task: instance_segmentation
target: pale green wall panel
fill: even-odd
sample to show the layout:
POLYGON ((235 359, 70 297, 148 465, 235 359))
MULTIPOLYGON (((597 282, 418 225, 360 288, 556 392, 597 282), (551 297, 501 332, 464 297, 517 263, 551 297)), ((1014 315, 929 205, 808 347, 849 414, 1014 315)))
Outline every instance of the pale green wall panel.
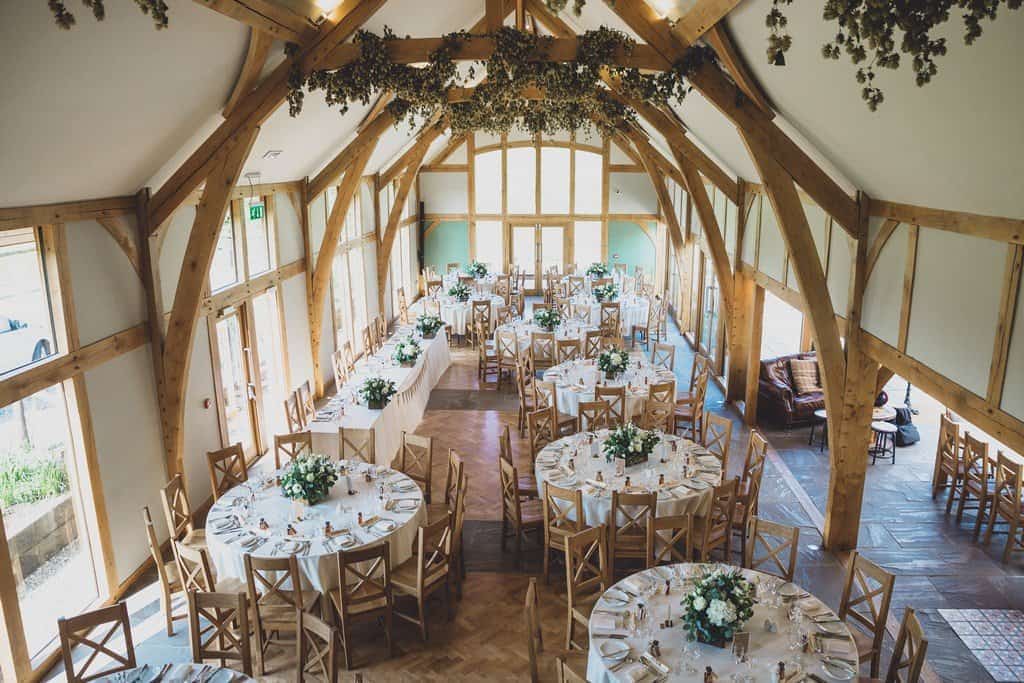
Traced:
POLYGON ((637 223, 630 221, 610 221, 608 225, 608 255, 610 263, 624 263, 628 265, 630 274, 638 264, 642 266, 648 277, 652 277, 656 268, 656 255, 655 246, 647 234, 637 223), (617 260, 614 255, 619 255, 617 260))
POLYGON ((447 263, 457 262, 464 266, 469 262, 469 230, 467 221, 444 221, 435 226, 426 236, 424 243, 424 259, 425 265, 434 267, 439 273, 443 273, 447 263))

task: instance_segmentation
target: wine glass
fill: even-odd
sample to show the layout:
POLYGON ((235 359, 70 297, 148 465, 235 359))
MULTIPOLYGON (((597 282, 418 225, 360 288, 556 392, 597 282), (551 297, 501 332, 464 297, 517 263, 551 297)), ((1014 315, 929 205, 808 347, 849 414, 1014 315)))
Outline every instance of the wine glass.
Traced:
POLYGON ((692 675, 698 673, 699 669, 698 663, 701 655, 700 647, 695 634, 691 632, 686 632, 683 648, 683 654, 684 666, 686 673, 692 675))

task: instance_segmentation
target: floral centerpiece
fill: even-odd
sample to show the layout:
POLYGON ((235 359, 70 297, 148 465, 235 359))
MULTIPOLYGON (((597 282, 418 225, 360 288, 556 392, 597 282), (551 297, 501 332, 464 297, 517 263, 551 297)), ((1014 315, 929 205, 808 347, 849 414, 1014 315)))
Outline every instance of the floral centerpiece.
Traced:
POLYGON ((643 430, 631 423, 626 423, 625 425, 612 430, 602 446, 603 451, 608 462, 618 457, 624 458, 626 467, 642 463, 647 461, 654 447, 661 439, 660 435, 654 431, 643 430))
POLYGON ((488 273, 488 268, 486 264, 478 261, 472 261, 466 268, 466 273, 477 279, 480 279, 486 277, 488 273))
POLYGON ((422 353, 422 347, 411 335, 396 343, 394 352, 392 356, 393 360, 403 366, 412 366, 422 353))
POLYGON ((468 301, 471 295, 471 288, 466 283, 459 281, 452 285, 448 292, 448 296, 452 297, 460 302, 464 302, 468 301))
POLYGON ((593 279, 607 277, 610 273, 610 269, 607 264, 600 262, 596 262, 591 264, 586 270, 586 274, 593 279))
POLYGON ((544 308, 534 311, 534 322, 543 329, 549 332, 553 331, 562 321, 561 314, 558 309, 552 308, 544 308))
POLYGON ((598 369, 604 372, 607 378, 611 379, 616 377, 628 368, 628 363, 629 357, 627 352, 622 350, 609 349, 601 352, 598 357, 597 362, 598 369))
POLYGON ((619 296, 619 287, 613 282, 608 282, 608 283, 598 286, 592 288, 592 293, 598 302, 609 301, 613 300, 619 296))
POLYGON ((358 389, 358 396, 370 409, 382 409, 389 403, 392 396, 397 392, 395 384, 392 380, 382 377, 368 377, 358 389))
POLYGON ((306 454, 294 459, 288 466, 280 481, 282 493, 288 500, 303 501, 312 506, 326 499, 331 488, 338 480, 338 472, 334 464, 328 457, 318 454, 306 454))
POLYGON ((682 599, 684 629, 699 641, 722 647, 753 615, 755 590, 752 584, 737 571, 720 567, 698 579, 692 591, 682 599))
POLYGON ((417 317, 416 324, 416 328, 420 333, 424 339, 430 339, 434 338, 437 332, 444 324, 439 316, 431 314, 422 314, 417 317))

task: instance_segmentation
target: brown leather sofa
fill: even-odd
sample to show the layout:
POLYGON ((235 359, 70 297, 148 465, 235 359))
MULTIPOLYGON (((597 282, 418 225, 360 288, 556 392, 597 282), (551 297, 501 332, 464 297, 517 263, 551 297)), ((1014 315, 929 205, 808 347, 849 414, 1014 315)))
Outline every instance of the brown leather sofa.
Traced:
POLYGON ((759 413, 788 428, 796 425, 814 422, 814 411, 825 407, 823 391, 798 395, 793 385, 789 363, 790 359, 816 359, 816 353, 800 353, 760 361, 758 397, 759 403, 758 409, 759 413))

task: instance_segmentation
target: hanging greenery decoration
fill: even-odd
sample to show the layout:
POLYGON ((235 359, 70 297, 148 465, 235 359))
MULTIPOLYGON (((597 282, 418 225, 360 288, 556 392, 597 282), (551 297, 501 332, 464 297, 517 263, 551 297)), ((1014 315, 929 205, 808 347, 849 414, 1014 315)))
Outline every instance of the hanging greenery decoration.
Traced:
POLYGON ((654 104, 662 104, 673 98, 680 102, 691 87, 685 81, 689 73, 715 57, 709 47, 695 46, 670 70, 652 74, 617 64, 617 55, 631 53, 635 43, 624 33, 605 27, 579 35, 576 61, 560 62, 547 58, 552 39, 506 26, 492 35, 496 47, 489 58, 460 71, 454 58, 461 44, 471 36, 463 31, 444 35, 441 46, 430 55, 424 67, 392 62, 387 44, 398 37, 387 27, 381 36, 362 30, 354 38, 360 57, 333 71, 314 71, 306 78, 294 64, 289 78, 289 110, 294 117, 302 110, 303 88, 323 91, 328 104, 345 113, 354 101, 365 105, 382 92, 394 93, 388 109, 398 122, 427 118, 439 111, 455 133, 477 130, 500 134, 516 129, 531 134, 576 131, 593 123, 604 133, 637 119, 634 111, 614 98, 603 85, 602 77, 605 72, 618 79, 626 96, 654 104))
MULTIPOLYGON (((167 14, 168 8, 164 0, 134 0, 135 3, 144 14, 151 15, 156 29, 162 29, 168 27, 168 19, 167 14)), ((49 9, 53 15, 57 25, 62 29, 69 30, 76 22, 75 16, 67 8, 64 0, 47 0, 49 9)), ((82 0, 82 4, 92 11, 93 15, 97 21, 103 21, 106 15, 105 0, 82 0)))

